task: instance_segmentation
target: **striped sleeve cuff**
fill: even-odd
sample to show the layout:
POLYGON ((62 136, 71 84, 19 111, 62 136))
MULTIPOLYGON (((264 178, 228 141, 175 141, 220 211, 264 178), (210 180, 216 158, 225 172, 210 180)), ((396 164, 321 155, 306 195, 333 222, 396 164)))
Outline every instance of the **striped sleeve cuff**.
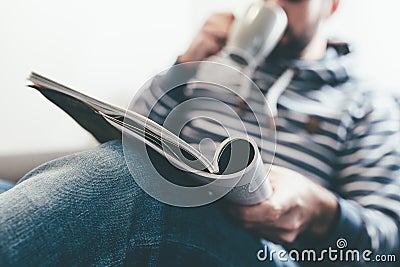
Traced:
POLYGON ((370 248, 370 241, 369 236, 366 230, 366 227, 362 219, 361 211, 359 209, 351 200, 346 200, 338 196, 339 206, 340 212, 338 221, 336 225, 328 235, 329 242, 331 246, 337 246, 338 240, 346 240, 349 248, 361 249, 365 249, 370 248))
POLYGON ((302 249, 308 249, 312 248, 318 251, 330 248, 336 249, 339 242, 343 242, 344 239, 348 248, 359 249, 365 249, 370 248, 370 240, 364 223, 360 211, 357 206, 353 204, 351 200, 347 200, 337 196, 339 204, 339 215, 336 223, 331 230, 326 235, 316 238, 315 236, 305 235, 300 236, 295 245, 302 249))

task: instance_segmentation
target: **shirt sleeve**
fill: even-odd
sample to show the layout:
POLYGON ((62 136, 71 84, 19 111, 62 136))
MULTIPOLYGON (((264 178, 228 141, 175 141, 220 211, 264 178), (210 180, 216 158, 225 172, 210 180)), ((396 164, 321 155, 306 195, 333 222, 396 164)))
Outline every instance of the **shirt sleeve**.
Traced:
MULTIPOLYGON (((360 253, 365 250, 373 251, 369 258, 374 261, 376 255, 395 255, 398 261, 400 248, 399 244, 400 234, 399 228, 400 222, 400 107, 392 97, 381 94, 364 93, 360 101, 351 108, 344 123, 347 133, 338 159, 336 180, 335 187, 340 209, 338 221, 332 230, 325 238, 323 243, 319 243, 317 247, 321 249, 331 246, 337 249, 338 240, 345 240, 348 249, 357 249, 360 253)), ((363 264, 360 262, 353 262, 352 265, 363 264)), ((386 266, 390 266, 391 262, 386 262, 386 266)))

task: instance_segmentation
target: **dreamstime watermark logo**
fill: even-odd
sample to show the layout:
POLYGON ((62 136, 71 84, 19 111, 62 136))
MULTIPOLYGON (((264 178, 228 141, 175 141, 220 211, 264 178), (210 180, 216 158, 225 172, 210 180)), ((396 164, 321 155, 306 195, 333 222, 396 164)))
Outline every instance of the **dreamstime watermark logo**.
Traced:
POLYGON ((347 240, 343 238, 339 238, 336 243, 337 248, 339 249, 343 249, 347 247, 348 246, 347 241, 347 240))
MULTIPOLYGON (((226 175, 225 179, 209 179, 210 175, 205 175, 204 161, 220 165, 219 158, 215 159, 216 148, 227 139, 242 137, 252 138, 260 150, 265 150, 269 152, 271 165, 274 159, 276 147, 276 135, 274 122, 267 118, 272 118, 270 108, 262 92, 252 80, 236 68, 232 67, 224 62, 191 62, 173 66, 160 73, 143 85, 133 98, 128 109, 139 113, 159 123, 169 131, 162 130, 160 135, 167 138, 171 133, 188 141, 188 144, 181 142, 178 146, 169 140, 160 142, 160 136, 156 133, 159 129, 157 125, 147 120, 148 129, 136 125, 129 130, 123 131, 122 140, 125 158, 128 167, 137 184, 148 194, 159 201, 175 206, 186 207, 192 207, 205 205, 215 201, 230 193, 234 187, 237 191, 243 180, 239 171, 233 175, 226 175), (207 160, 198 160, 198 155, 190 154, 183 148, 188 145, 194 146, 207 160), (145 175, 138 175, 137 154, 144 155, 141 164, 145 170, 145 175), (190 183, 193 173, 200 183, 190 183), (145 145, 141 140, 146 140, 153 143, 145 145)), ((248 190, 264 182, 254 176, 248 190)), ((245 158, 251 151, 242 150, 229 155, 241 154, 245 158)), ((131 125, 131 121, 125 115, 124 122, 131 125)), ((267 173, 271 166, 265 168, 267 173)))
POLYGON ((299 262, 343 262, 341 263, 360 262, 370 263, 373 262, 396 262, 396 255, 392 254, 387 254, 373 255, 372 251, 367 249, 362 251, 348 248, 348 241, 344 238, 339 238, 336 242, 336 248, 330 247, 320 250, 309 249, 299 250, 293 249, 288 251, 283 249, 275 250, 277 249, 268 249, 267 245, 262 249, 257 252, 257 259, 260 261, 277 261, 286 262, 290 261, 299 262))

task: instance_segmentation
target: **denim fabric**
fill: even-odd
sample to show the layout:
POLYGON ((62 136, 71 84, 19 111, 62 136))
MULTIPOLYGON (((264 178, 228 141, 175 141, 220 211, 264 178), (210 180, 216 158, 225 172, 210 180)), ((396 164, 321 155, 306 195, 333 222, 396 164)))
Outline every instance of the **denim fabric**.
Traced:
POLYGON ((0 194, 12 188, 15 185, 12 183, 4 180, 0 180, 0 194))
MULTIPOLYGON (((25 176, 21 182, 11 189, 0 195, 0 266, 45 266, 66 265, 81 266, 85 265, 108 266, 274 266, 274 262, 258 262, 256 254, 262 247, 259 241, 241 229, 233 225, 216 204, 195 208, 178 208, 163 204, 150 197, 139 188, 129 172, 124 160, 121 142, 115 141, 104 144, 94 150, 73 155, 52 161, 37 168, 25 176)), ((135 155, 136 173, 133 175, 148 176, 146 164, 141 155, 135 155)))

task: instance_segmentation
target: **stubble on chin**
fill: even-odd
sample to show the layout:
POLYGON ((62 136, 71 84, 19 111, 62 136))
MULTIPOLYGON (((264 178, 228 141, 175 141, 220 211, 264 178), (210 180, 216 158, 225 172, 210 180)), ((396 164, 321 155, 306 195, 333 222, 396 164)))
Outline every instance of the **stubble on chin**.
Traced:
POLYGON ((280 59, 285 59, 289 60, 296 59, 300 59, 303 52, 310 42, 312 38, 312 34, 308 33, 301 36, 298 36, 295 34, 288 28, 285 32, 279 43, 271 53, 269 58, 280 59))

